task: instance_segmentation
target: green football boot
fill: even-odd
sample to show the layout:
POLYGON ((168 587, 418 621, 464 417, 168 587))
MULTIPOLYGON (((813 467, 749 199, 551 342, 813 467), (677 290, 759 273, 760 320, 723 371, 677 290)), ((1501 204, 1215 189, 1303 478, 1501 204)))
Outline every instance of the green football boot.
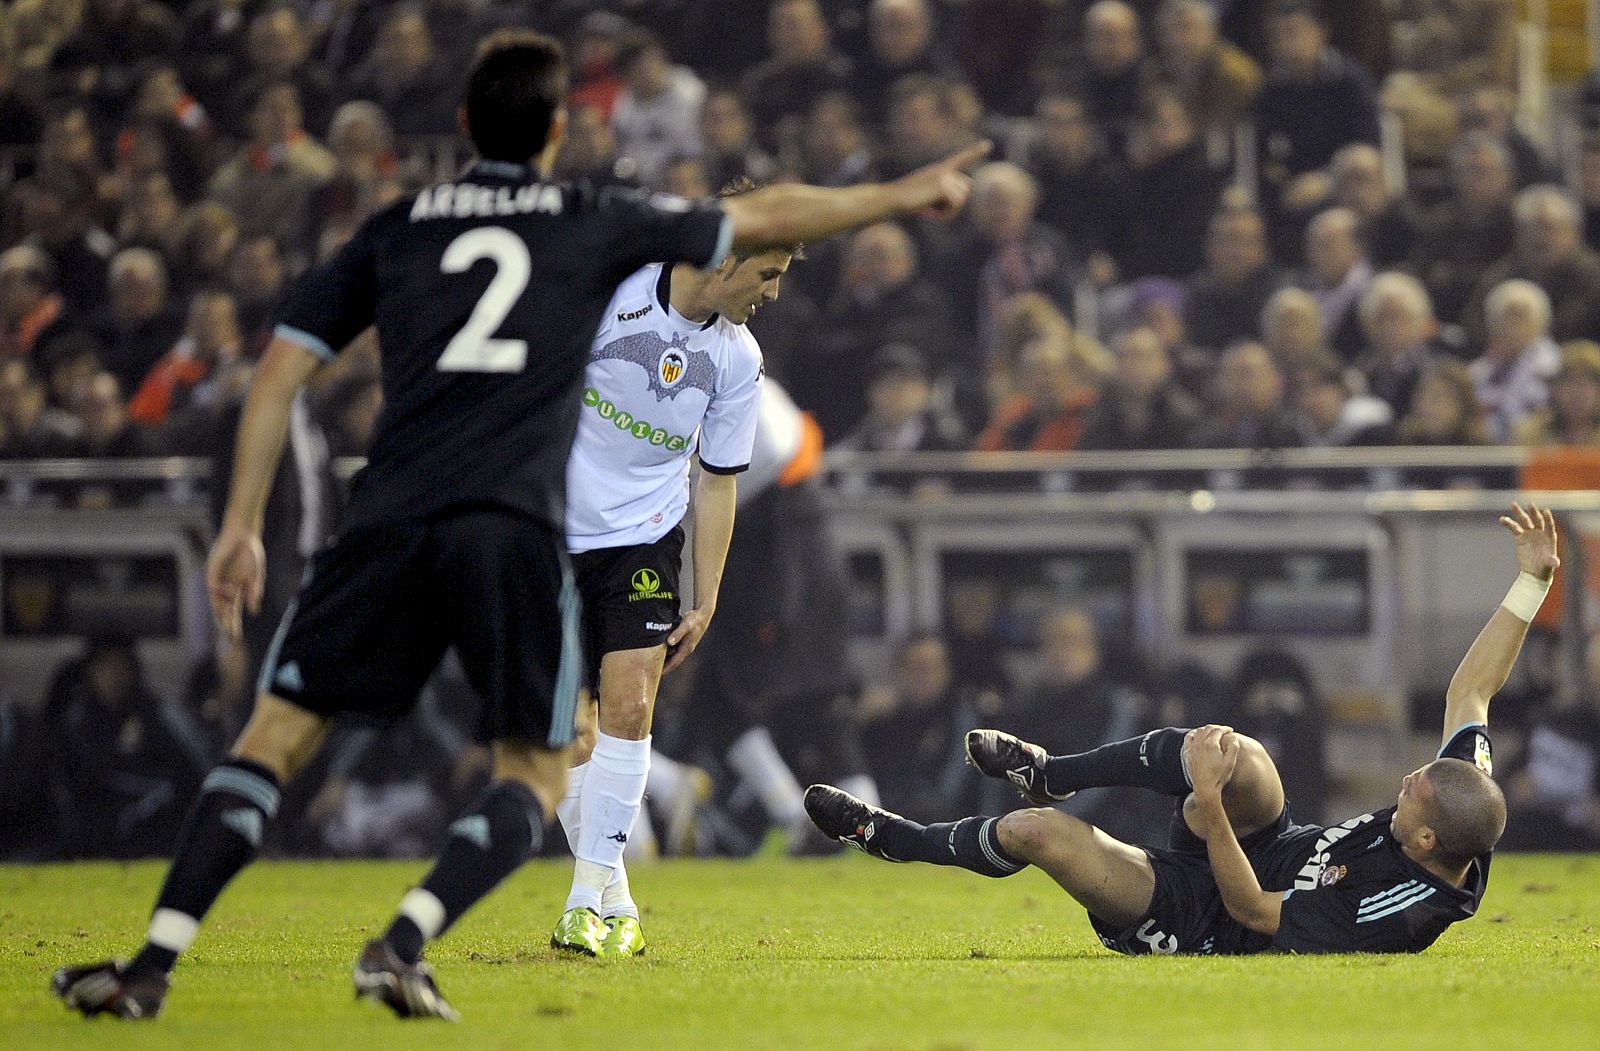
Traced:
POLYGON ((599 956, 608 933, 606 927, 595 912, 586 908, 575 908, 567 911, 558 923, 552 935, 550 944, 552 948, 592 956, 599 956))
POLYGON ((644 953, 647 945, 639 919, 631 916, 608 917, 604 922, 605 932, 599 955, 606 958, 615 958, 636 956, 644 953))

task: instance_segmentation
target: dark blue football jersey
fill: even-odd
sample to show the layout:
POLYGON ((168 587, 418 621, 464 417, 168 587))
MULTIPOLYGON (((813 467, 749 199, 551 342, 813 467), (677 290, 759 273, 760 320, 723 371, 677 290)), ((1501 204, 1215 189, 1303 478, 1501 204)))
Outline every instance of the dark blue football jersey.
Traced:
POLYGON ((731 248, 732 229, 719 204, 625 189, 546 183, 525 166, 480 161, 455 181, 431 186, 371 217, 335 256, 299 281, 280 315, 277 333, 329 359, 370 325, 376 325, 382 365, 383 406, 365 469, 354 484, 347 525, 429 516, 456 505, 493 503, 562 527, 566 464, 580 412, 582 382, 592 340, 614 289, 626 277, 652 261, 714 266, 731 248))
MULTIPOLYGON (((1311 851, 1297 871, 1260 872, 1264 888, 1288 888, 1272 947, 1300 953, 1368 952, 1418 952, 1430 946, 1450 924, 1473 917, 1486 890, 1492 854, 1484 854, 1474 860, 1461 887, 1442 879, 1405 855, 1390 828, 1394 806, 1316 832, 1306 831, 1311 851)), ((1486 773, 1492 773, 1492 748, 1486 727, 1476 723, 1457 731, 1439 755, 1475 763, 1486 773)))

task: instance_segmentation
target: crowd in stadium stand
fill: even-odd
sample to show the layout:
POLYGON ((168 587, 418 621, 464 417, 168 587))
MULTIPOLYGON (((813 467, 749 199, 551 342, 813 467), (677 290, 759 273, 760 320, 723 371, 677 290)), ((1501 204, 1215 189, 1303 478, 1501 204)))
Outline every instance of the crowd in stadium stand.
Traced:
MULTIPOLYGON (((996 140, 965 217, 951 226, 919 217, 810 247, 754 323, 770 370, 820 423, 831 448, 872 452, 1600 444, 1600 134, 1580 139, 1563 158, 1517 123, 1515 0, 422 0, 14 0, 0 17, 0 459, 225 454, 241 398, 286 286, 341 245, 364 218, 467 159, 455 127, 459 83, 478 39, 499 26, 532 25, 567 41, 574 72, 561 176, 704 196, 740 178, 842 185, 903 174, 981 136, 996 140)), ((862 738, 917 739, 917 748, 870 749, 891 805, 957 808, 955 725, 974 712, 1027 733, 1071 692, 1088 745, 1130 718, 1183 717, 1165 677, 1113 681, 1086 616, 1064 609, 1039 628, 1036 684, 1013 688, 981 624, 903 643, 893 681, 866 691, 858 708, 862 738)), ((56 850, 160 851, 174 805, 236 725, 208 705, 219 686, 202 676, 191 699, 201 727, 169 725, 125 641, 101 640, 61 673, 38 723, 65 737, 36 783, 50 785, 76 838, 56 850), (101 796, 139 802, 125 822, 101 796)), ((429 789, 361 781, 364 742, 336 750, 336 792, 301 801, 328 849, 405 845, 449 811, 429 789), (393 823, 361 824, 348 815, 383 812, 393 823)), ((1586 705, 1541 714, 1547 731, 1510 790, 1513 803, 1600 837, 1600 717, 1586 705)), ((1314 688, 1290 658, 1266 652, 1248 660, 1227 695, 1306 753, 1302 776, 1322 777, 1314 688)), ((310 405, 321 456, 361 453, 380 406, 376 346, 367 338, 315 379, 310 405)), ((472 775, 455 730, 425 718, 410 729, 432 789, 459 789, 472 775)), ((0 771, 19 754, 18 712, 0 704, 0 771)), ((0 802, 0 829, 36 820, 12 796, 0 802)), ((76 506, 104 506, 107 490, 86 485, 67 492, 76 506)), ((1579 99, 1600 104, 1600 81, 1579 99)))
MULTIPOLYGON (((0 455, 10 458, 210 452, 217 422, 244 388, 285 283, 336 248, 365 216, 442 173, 439 158, 454 158, 457 84, 478 37, 498 26, 531 23, 568 41, 574 68, 571 122, 560 175, 704 195, 739 177, 839 185, 900 174, 981 135, 997 140, 967 216, 953 227, 918 219, 813 247, 757 327, 772 371, 819 420, 832 446, 879 452, 1594 442, 1600 410, 1600 140, 1577 145, 1577 186, 1562 186, 1557 159, 1515 123, 1513 0, 1101 0, 773 0, 294 2, 251 0, 17 0, 0 19, 0 111, 7 186, 0 261, 0 455), (1403 131, 1403 147, 1378 148, 1384 115, 1403 131)), ((358 451, 375 380, 370 352, 320 384, 317 405, 340 451, 358 451)))

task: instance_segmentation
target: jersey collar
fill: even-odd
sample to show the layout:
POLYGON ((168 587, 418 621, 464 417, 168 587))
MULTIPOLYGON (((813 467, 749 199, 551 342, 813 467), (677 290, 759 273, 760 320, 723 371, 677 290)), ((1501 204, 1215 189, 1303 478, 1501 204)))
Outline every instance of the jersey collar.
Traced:
POLYGON ((703 323, 697 323, 676 312, 670 304, 670 282, 674 263, 662 263, 660 275, 656 284, 656 295, 663 312, 670 318, 679 320, 690 326, 696 326, 702 331, 711 327, 718 319, 718 314, 714 313, 703 323))
POLYGON ((528 165, 499 160, 485 159, 478 159, 467 168, 470 173, 514 180, 523 182, 540 181, 536 172, 528 165))

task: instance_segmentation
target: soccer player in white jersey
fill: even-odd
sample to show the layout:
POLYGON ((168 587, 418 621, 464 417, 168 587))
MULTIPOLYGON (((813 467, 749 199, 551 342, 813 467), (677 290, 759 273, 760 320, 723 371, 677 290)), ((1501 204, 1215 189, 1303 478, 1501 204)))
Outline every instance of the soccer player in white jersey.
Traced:
POLYGON ((619 285, 593 344, 584 387, 582 416, 568 465, 567 538, 583 603, 587 664, 598 703, 597 733, 583 735, 558 813, 576 860, 571 894, 551 940, 554 947, 590 955, 631 956, 644 951, 645 941, 623 867, 623 853, 641 809, 650 762, 651 721, 659 680, 694 651, 713 617, 734 522, 738 475, 751 464, 763 372, 761 351, 744 323, 762 304, 775 300, 796 248, 783 248, 731 257, 712 270, 669 264, 648 265, 619 285), (680 613, 679 571, 685 534, 681 522, 692 505, 694 606, 680 613), (691 456, 702 466, 690 501, 691 456))

